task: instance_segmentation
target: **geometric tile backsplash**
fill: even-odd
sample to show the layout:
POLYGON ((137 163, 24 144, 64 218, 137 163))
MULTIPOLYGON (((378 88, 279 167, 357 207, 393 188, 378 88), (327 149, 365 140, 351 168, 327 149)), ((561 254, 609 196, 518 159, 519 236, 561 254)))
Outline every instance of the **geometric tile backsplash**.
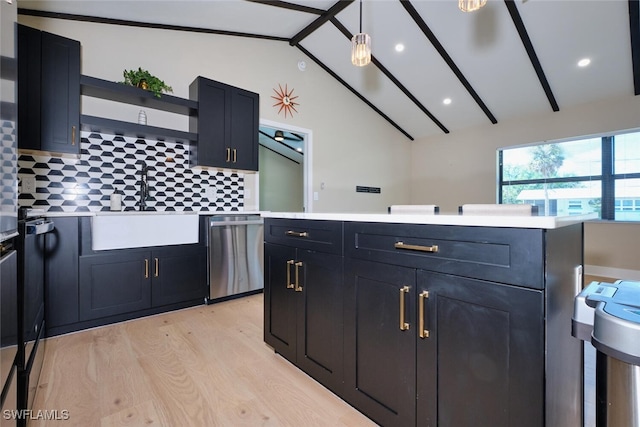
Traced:
MULTIPOLYGON (((0 230, 5 230, 10 226, 8 218, 17 218, 17 210, 15 206, 18 190, 15 180, 15 176, 17 172, 16 122, 12 120, 8 120, 0 119, 0 199, 0 230)), ((14 223, 10 228, 16 228, 14 223)))
POLYGON ((244 174, 235 172, 212 169, 189 167, 189 145, 180 143, 150 140, 106 134, 81 132, 81 158, 53 157, 45 153, 21 154, 18 159, 18 175, 20 180, 29 175, 36 176, 36 194, 19 194, 19 206, 59 212, 80 212, 109 210, 110 196, 116 188, 123 194, 122 199, 123 210, 138 210, 141 169, 143 162, 147 165, 150 196, 146 203, 148 210, 163 211, 243 211, 244 174))

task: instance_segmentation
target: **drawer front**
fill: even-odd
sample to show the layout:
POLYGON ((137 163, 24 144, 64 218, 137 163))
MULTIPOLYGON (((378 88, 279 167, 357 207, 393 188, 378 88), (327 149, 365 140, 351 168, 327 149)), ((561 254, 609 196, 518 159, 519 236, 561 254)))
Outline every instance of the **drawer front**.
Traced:
POLYGON ((296 220, 269 218, 265 218, 264 223, 264 237, 266 242, 273 243, 322 252, 342 255, 343 251, 343 237, 342 222, 317 220, 296 220))
POLYGON ((454 226, 398 224, 384 224, 348 222, 344 224, 345 232, 345 255, 349 257, 411 267, 450 274, 517 285, 537 289, 544 288, 544 230, 534 229, 494 228, 454 226))

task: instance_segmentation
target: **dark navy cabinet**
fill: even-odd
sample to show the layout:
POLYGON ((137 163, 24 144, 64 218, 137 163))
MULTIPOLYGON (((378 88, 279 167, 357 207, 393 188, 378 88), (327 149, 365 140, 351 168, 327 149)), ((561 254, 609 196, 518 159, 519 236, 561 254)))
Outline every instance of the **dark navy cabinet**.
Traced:
POLYGON ((149 254, 145 252, 127 250, 104 254, 84 256, 80 257, 80 285, 79 298, 80 320, 85 321, 151 308, 151 279, 149 254))
POLYGON ((259 94, 202 77, 198 77, 191 84, 189 88, 190 99, 198 101, 198 114, 190 116, 189 125, 190 132, 198 134, 198 142, 191 147, 191 156, 190 161, 192 165, 217 167, 243 170, 258 171, 259 94))
POLYGON ((45 305, 46 323, 48 331, 67 325, 76 323, 80 320, 78 299, 79 295, 79 217, 52 218, 55 226, 54 230, 46 235, 45 282, 45 305))
MULTIPOLYGON (((341 396, 343 385, 342 297, 343 275, 343 265, 342 246, 332 246, 328 253, 326 243, 316 237, 313 224, 293 221, 287 223, 265 219, 265 241, 265 286, 264 339, 277 352, 334 392, 341 396), (278 239, 277 231, 281 231, 285 240, 278 239), (284 244, 268 243, 277 240, 284 244)), ((341 223, 325 223, 336 230, 341 235, 341 223)))
POLYGON ((53 218, 55 230, 47 235, 46 245, 47 255, 45 266, 45 293, 47 324, 47 335, 51 336, 195 305, 203 303, 208 291, 206 248, 205 243, 100 251, 92 251, 91 246, 91 217, 65 217, 53 218))
POLYGON ((168 246, 155 248, 117 250, 98 252, 80 257, 79 271, 80 279, 79 304, 81 321, 96 319, 189 302, 198 303, 203 302, 208 290, 206 276, 206 248, 201 244, 168 246))
POLYGON ((18 25, 18 129, 18 139, 20 148, 27 149, 39 150, 41 146, 41 82, 41 51, 42 39, 40 30, 22 25, 18 25))
POLYGON ((325 308, 325 320, 334 318, 328 301, 342 298, 342 330, 325 337, 324 349, 332 348, 335 341, 343 340, 342 398, 382 426, 472 426, 577 427, 582 425, 581 344, 570 335, 573 299, 581 284, 583 224, 577 224, 551 229, 324 221, 265 218, 265 341, 301 368, 298 340, 310 339, 300 334, 300 311, 317 304, 325 308), (316 294, 296 302, 296 293, 287 291, 293 265, 316 247, 329 252, 344 245, 342 285, 336 290, 338 263, 331 258, 314 260, 319 269, 304 276, 318 275, 316 294))
POLYGON ((451 426, 580 426, 582 422, 581 375, 580 371, 581 347, 571 340, 570 329, 573 300, 581 278, 578 272, 582 262, 582 224, 552 229, 540 229, 345 222, 346 277, 345 282, 345 397, 355 407, 382 425, 451 426))
POLYGON ((18 32, 18 127, 20 148, 47 151, 57 153, 68 153, 80 155, 80 42, 22 25, 18 25, 18 32))
POLYGON ((405 267, 360 260, 347 259, 344 293, 344 332, 345 354, 344 394, 346 401, 382 426, 414 426, 416 418, 416 379, 415 294, 416 270, 405 267), (410 326, 403 330, 400 327, 400 320, 410 326))
POLYGON ((206 248, 202 245, 171 246, 155 248, 151 251, 152 280, 151 293, 152 306, 156 307, 189 301, 204 301, 204 297, 208 294, 206 248))
POLYGON ((542 291, 444 274, 418 270, 415 295, 417 316, 412 325, 417 327, 411 334, 416 340, 416 404, 417 426, 540 426, 544 425, 544 325, 544 296, 542 291))

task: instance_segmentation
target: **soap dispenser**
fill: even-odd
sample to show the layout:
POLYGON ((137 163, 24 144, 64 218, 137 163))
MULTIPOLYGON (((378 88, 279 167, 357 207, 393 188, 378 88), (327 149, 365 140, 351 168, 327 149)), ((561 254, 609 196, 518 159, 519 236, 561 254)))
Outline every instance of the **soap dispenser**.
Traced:
POLYGON ((122 207, 122 195, 120 191, 116 188, 110 197, 110 210, 113 211, 121 211, 122 207))

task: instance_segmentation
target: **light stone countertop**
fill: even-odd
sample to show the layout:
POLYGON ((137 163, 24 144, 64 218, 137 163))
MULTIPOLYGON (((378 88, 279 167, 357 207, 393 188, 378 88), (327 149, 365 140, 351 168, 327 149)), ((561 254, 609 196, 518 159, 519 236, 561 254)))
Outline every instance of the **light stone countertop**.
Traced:
POLYGON ((369 213, 319 213, 273 212, 262 212, 264 218, 300 219, 315 220, 348 221, 386 223, 420 224, 441 225, 476 226, 491 227, 520 228, 554 229, 599 218, 596 213, 580 215, 562 216, 519 216, 485 215, 432 214, 391 214, 369 213))
POLYGON ((223 215, 259 215, 265 212, 255 211, 132 211, 105 211, 83 212, 48 212, 43 210, 33 209, 28 210, 28 216, 31 217, 39 216, 52 218, 59 217, 94 217, 98 215, 139 215, 143 214, 152 215, 198 215, 202 216, 223 215))
POLYGON ((434 214, 397 214, 375 213, 313 213, 291 212, 241 211, 124 211, 117 212, 109 211, 83 212, 48 212, 36 209, 31 209, 28 216, 61 217, 94 217, 98 215, 139 215, 143 214, 154 215, 198 215, 202 216, 225 215, 260 215, 265 218, 299 219, 391 223, 472 226, 552 229, 596 219, 599 219, 596 213, 591 214, 564 216, 519 216, 485 215, 461 215, 452 213, 434 214))

